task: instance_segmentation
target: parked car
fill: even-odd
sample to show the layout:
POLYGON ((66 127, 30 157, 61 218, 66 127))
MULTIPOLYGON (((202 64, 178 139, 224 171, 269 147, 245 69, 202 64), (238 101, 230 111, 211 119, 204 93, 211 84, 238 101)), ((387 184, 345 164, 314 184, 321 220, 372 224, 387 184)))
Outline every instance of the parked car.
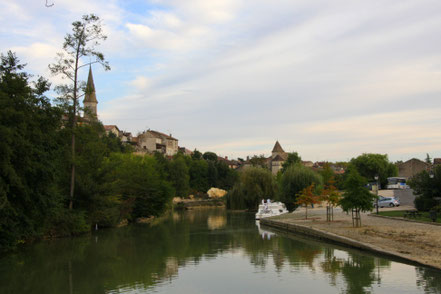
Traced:
MULTIPOLYGON (((385 207, 392 207, 399 206, 400 204, 400 202, 398 198, 391 197, 387 197, 379 196, 378 203, 378 205, 380 208, 385 207)), ((375 200, 374 205, 375 208, 377 204, 375 200)))

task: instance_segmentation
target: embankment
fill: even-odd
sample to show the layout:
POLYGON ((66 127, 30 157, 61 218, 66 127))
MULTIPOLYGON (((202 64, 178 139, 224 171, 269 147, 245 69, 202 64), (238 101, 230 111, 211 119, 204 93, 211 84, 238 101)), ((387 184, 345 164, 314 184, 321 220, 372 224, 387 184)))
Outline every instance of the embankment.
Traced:
POLYGON ((298 212, 261 220, 261 224, 279 229, 295 234, 300 234, 310 236, 319 239, 338 243, 347 246, 405 260, 415 264, 427 266, 441 270, 441 227, 418 223, 405 222, 400 220, 371 217, 366 214, 362 215, 362 227, 353 229, 351 217, 341 212, 334 213, 334 222, 327 222, 323 210, 318 209, 311 212, 308 209, 309 219, 304 220, 304 213, 298 212))

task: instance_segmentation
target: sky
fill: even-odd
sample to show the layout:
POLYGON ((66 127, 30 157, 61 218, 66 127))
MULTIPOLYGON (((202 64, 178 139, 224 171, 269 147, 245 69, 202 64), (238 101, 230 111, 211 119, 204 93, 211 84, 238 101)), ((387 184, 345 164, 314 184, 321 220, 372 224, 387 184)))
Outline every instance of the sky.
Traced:
MULTIPOLYGON (((71 31, 73 21, 80 20, 83 14, 94 13, 100 17, 107 39, 98 48, 110 63, 111 71, 105 71, 98 65, 92 66, 98 102, 98 117, 105 124, 113 124, 134 134, 150 128, 169 134, 179 139, 179 145, 191 150, 210 151, 233 158, 264 154, 268 157, 277 139, 287 153, 297 151, 304 161, 346 161, 363 153, 388 154, 390 160, 425 159, 427 153, 433 158, 441 155, 441 1, 437 0, 294 0, 93 0, 47 0, 52 7, 47 8, 43 0, 0 1, 0 52, 4 54, 11 49, 26 66, 27 71, 50 79, 53 85, 66 82, 49 74, 48 64, 53 63, 57 52, 61 51, 64 36, 71 31)), ((87 79, 87 67, 79 74, 82 79, 87 79)), ((51 99, 57 95, 49 92, 51 99)))

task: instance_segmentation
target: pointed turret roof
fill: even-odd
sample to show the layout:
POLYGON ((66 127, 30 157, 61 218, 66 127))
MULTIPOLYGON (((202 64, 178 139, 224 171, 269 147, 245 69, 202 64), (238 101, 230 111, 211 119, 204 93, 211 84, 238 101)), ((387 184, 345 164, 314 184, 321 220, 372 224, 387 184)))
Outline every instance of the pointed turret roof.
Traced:
POLYGON ((85 93, 85 97, 83 101, 83 103, 86 102, 91 102, 98 103, 97 99, 96 98, 95 88, 93 78, 91 67, 90 65, 88 78, 85 93))
POLYGON ((278 141, 277 140, 272 151, 273 153, 275 152, 279 153, 283 153, 285 152, 278 141))

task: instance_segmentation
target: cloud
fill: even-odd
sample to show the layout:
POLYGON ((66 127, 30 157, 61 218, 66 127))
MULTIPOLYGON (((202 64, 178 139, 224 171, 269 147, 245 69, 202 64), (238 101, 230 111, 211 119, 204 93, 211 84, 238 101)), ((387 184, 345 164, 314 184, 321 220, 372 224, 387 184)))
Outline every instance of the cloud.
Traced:
POLYGON ((54 49, 61 46, 64 34, 70 29, 70 23, 86 12, 97 12, 102 19, 109 39, 99 48, 111 62, 113 72, 103 75, 94 70, 96 83, 105 83, 100 93, 100 119, 132 132, 141 131, 146 127, 173 132, 183 146, 244 157, 248 154, 268 154, 277 138, 287 151, 299 151, 305 160, 344 160, 364 152, 388 153, 391 158, 412 157, 431 152, 432 157, 441 156, 440 139, 432 130, 439 128, 436 114, 440 109, 441 39, 435 37, 441 33, 441 2, 433 0, 424 1, 371 1, 279 0, 275 2, 236 0, 164 0, 127 2, 113 1, 59 0, 53 9, 40 8, 37 4, 4 6, 12 13, 23 8, 23 15, 16 19, 10 15, 0 37, 1 48, 14 47, 36 71, 54 60, 54 49))
POLYGON ((144 91, 151 87, 152 83, 150 79, 146 77, 142 76, 137 76, 134 80, 129 83, 132 87, 133 87, 138 91, 144 91))

